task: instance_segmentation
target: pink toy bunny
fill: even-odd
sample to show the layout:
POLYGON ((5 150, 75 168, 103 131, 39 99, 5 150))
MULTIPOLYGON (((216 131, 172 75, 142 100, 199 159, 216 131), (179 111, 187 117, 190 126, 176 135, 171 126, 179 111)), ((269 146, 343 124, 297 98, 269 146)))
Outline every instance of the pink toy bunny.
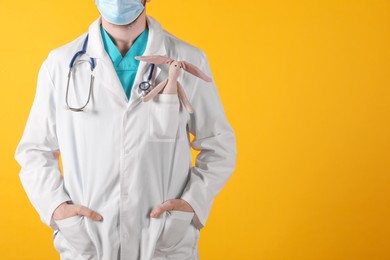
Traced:
POLYGON ((206 75, 198 68, 194 65, 185 61, 177 61, 165 56, 157 55, 153 55, 151 56, 135 56, 135 59, 144 61, 156 64, 161 64, 165 63, 170 65, 168 78, 161 82, 146 95, 143 97, 143 101, 145 102, 151 99, 162 90, 164 94, 178 94, 179 99, 183 105, 189 113, 193 113, 193 109, 185 93, 183 88, 178 80, 182 67, 186 71, 208 82, 212 82, 212 79, 206 75))

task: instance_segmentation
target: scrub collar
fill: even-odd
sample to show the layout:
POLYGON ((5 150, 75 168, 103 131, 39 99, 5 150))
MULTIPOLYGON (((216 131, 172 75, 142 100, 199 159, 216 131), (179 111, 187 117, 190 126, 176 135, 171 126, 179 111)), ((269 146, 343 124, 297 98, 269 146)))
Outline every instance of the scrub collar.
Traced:
POLYGON ((142 56, 145 50, 148 37, 149 28, 146 26, 145 30, 136 38, 133 44, 123 58, 122 55, 113 41, 107 32, 103 27, 101 23, 100 25, 101 33, 105 49, 109 55, 110 59, 111 59, 116 70, 137 70, 140 61, 133 58, 136 56, 142 56))

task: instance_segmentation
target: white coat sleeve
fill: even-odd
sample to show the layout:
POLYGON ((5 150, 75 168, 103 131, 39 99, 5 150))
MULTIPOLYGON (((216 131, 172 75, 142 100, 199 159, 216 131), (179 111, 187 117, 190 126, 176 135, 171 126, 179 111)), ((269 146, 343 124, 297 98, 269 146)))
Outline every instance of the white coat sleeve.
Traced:
POLYGON ((14 155, 15 159, 21 167, 19 174, 20 179, 24 189, 33 206, 40 216, 43 223, 54 229, 58 228, 52 218, 53 211, 63 202, 71 200, 63 186, 63 179, 60 171, 58 158, 59 150, 56 134, 55 103, 55 91, 53 83, 46 65, 46 59, 41 66, 39 71, 35 95, 24 130, 22 137, 17 147, 14 155))
MULTIPOLYGON (((189 125, 189 130, 195 137, 191 144, 192 148, 200 151, 196 158, 195 166, 191 167, 190 177, 181 196, 181 197, 191 205, 195 213, 193 221, 195 225, 200 229, 204 227, 209 215, 215 197, 221 190, 228 180, 235 169, 236 161, 236 139, 235 134, 225 115, 224 110, 214 81, 208 82, 196 78, 195 88, 191 96, 190 101, 194 109, 194 113, 191 117, 189 125)), ((202 50, 203 58, 200 69, 213 79, 207 57, 202 50)))

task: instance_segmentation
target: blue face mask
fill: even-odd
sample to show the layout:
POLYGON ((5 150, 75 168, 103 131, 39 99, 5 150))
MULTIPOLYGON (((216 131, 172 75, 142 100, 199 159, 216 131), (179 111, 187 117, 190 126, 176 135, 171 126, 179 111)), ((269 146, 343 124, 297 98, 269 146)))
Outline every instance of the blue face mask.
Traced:
POLYGON ((144 9, 144 5, 141 2, 141 0, 95 0, 98 9, 101 14, 108 22, 119 25, 123 25, 128 24, 134 21, 141 14, 144 9))

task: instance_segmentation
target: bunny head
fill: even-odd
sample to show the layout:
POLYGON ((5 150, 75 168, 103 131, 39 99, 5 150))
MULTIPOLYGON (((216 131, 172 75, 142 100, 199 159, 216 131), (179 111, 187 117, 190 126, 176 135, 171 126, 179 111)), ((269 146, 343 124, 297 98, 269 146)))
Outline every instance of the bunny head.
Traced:
POLYGON ((171 59, 171 58, 159 55, 153 55, 151 56, 135 56, 135 59, 145 61, 151 63, 157 64, 162 64, 164 63, 170 65, 169 70, 169 76, 172 78, 177 79, 180 74, 181 69, 183 69, 188 72, 208 82, 212 82, 212 79, 204 73, 198 68, 194 65, 188 62, 184 61, 178 61, 171 59))

